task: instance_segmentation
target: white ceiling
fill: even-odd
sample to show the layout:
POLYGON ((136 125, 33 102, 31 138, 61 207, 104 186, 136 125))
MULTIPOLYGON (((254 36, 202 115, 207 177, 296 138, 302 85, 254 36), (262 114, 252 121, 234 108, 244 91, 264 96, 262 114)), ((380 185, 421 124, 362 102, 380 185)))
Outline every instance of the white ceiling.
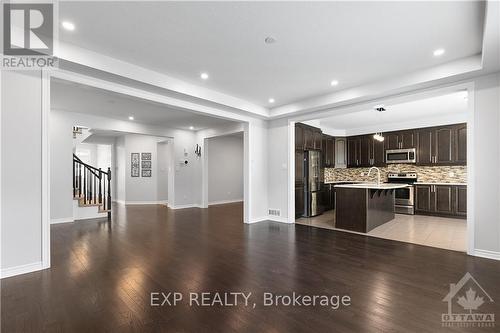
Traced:
POLYGON ((312 122, 324 129, 331 134, 344 135, 350 135, 365 134, 380 131, 386 131, 429 126, 449 124, 466 121, 468 106, 467 91, 458 91, 442 95, 396 104, 385 104, 386 111, 381 113, 377 112, 373 109, 369 109, 357 112, 333 116, 317 120, 312 122))
POLYGON ((69 20, 75 23, 77 29, 72 32, 61 30, 60 35, 62 41, 139 65, 193 83, 223 92, 269 108, 268 97, 277 99, 273 107, 309 97, 328 93, 433 66, 477 54, 481 52, 484 3, 471 1, 411 2, 395 2, 171 2, 60 2, 60 20, 69 20), (447 53, 438 58, 432 56, 433 49, 444 47, 447 53), (198 76, 203 70, 210 74, 210 80, 202 81, 198 76), (273 44, 264 44, 266 36, 273 36, 277 41, 273 44), (333 78, 341 83, 335 88, 329 84, 333 78))
POLYGON ((56 79, 52 79, 51 84, 51 108, 64 111, 96 115, 113 119, 129 121, 128 117, 133 116, 135 122, 151 125, 188 130, 193 126, 194 130, 198 130, 231 124, 235 122, 198 114, 191 111, 169 108, 161 104, 105 90, 56 79))

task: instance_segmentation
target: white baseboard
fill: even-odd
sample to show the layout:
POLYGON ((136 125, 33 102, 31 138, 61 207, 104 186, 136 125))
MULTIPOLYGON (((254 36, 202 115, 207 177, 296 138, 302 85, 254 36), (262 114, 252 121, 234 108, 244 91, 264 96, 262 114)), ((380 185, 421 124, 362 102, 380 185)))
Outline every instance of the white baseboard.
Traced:
POLYGON ((173 206, 169 206, 169 208, 173 209, 177 209, 194 208, 201 208, 203 207, 199 204, 186 204, 184 205, 179 205, 173 206))
POLYGON ((1 270, 0 277, 1 279, 9 277, 15 276, 32 272, 37 271, 44 269, 42 262, 34 262, 36 263, 27 264, 13 267, 7 268, 1 270))
POLYGON ((500 252, 493 251, 487 250, 475 249, 474 252, 474 256, 496 260, 500 260, 500 252))
POLYGON ((69 223, 74 222, 74 218, 72 217, 67 217, 65 218, 61 218, 51 219, 50 223, 52 224, 69 223))
POLYGON ((276 216, 269 215, 268 217, 268 221, 269 220, 276 222, 282 223, 291 224, 288 219, 288 218, 276 216))
POLYGON ((247 222, 249 224, 257 223, 260 222, 269 221, 269 217, 268 216, 264 216, 262 217, 254 218, 247 222))
POLYGON ((111 201, 119 204, 123 204, 124 206, 125 202, 124 200, 113 200, 111 201))
POLYGON ((166 200, 162 200, 158 201, 131 201, 121 202, 124 203, 126 205, 153 205, 164 204, 168 204, 168 201, 166 200))
POLYGON ((230 200, 225 200, 209 202, 208 205, 216 205, 227 204, 232 203, 243 202, 243 199, 232 199, 230 200))

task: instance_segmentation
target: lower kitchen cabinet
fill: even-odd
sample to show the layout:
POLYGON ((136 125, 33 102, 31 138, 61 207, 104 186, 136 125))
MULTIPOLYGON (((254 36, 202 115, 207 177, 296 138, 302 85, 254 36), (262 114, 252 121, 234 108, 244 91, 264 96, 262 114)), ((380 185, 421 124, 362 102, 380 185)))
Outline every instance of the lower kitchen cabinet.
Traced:
POLYGON ((434 185, 420 184, 415 186, 415 214, 442 216, 453 217, 462 217, 466 216, 467 212, 466 192, 467 190, 466 186, 448 185, 434 185))
POLYGON ((335 205, 334 190, 334 185, 332 184, 325 184, 322 193, 322 204, 324 207, 324 211, 326 211, 334 209, 335 205))

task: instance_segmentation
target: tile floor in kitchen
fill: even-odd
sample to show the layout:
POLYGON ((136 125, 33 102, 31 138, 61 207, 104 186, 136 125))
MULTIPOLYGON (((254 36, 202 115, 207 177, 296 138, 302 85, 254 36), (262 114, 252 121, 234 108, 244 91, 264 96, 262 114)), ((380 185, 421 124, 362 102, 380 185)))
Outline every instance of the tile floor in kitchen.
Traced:
MULTIPOLYGON (((467 244, 466 223, 466 219, 459 219, 429 216, 396 214, 395 219, 376 228, 367 233, 367 235, 382 238, 412 243, 434 247, 465 252, 467 244)), ((335 219, 334 210, 330 210, 321 215, 311 218, 301 218, 296 220, 296 224, 308 225, 316 227, 345 231, 341 229, 336 229, 334 221, 335 219)))

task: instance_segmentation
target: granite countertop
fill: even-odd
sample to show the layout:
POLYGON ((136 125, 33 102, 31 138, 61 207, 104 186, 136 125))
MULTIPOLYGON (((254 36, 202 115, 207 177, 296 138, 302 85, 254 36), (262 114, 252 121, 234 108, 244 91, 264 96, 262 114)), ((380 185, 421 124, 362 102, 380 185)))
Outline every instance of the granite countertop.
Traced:
POLYGON ((325 181, 324 184, 336 184, 353 183, 365 183, 362 181, 325 181))
POLYGON ((357 184, 345 184, 335 185, 335 187, 343 188, 347 188, 368 189, 377 189, 375 190, 394 189, 403 188, 408 186, 407 184, 387 183, 382 183, 377 185, 376 183, 359 183, 357 184))
POLYGON ((463 186, 467 186, 467 183, 453 182, 423 182, 419 181, 414 183, 414 184, 429 185, 450 185, 463 186))

